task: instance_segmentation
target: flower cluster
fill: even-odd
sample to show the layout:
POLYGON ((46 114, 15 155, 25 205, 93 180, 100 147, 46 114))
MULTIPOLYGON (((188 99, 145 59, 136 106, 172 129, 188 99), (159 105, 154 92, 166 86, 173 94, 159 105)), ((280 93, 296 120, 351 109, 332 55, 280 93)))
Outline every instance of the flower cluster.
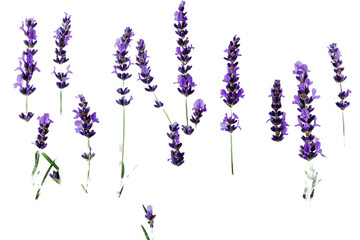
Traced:
POLYGON ((343 91, 342 88, 341 83, 346 80, 347 77, 343 75, 344 67, 341 67, 342 63, 342 60, 340 59, 341 55, 341 51, 337 48, 337 44, 335 43, 331 43, 328 48, 328 52, 331 58, 333 67, 334 67, 335 76, 333 77, 336 82, 341 84, 340 85, 340 92, 337 96, 342 100, 338 102, 336 102, 336 104, 341 110, 345 110, 350 104, 350 102, 344 100, 350 95, 351 91, 352 90, 347 89, 347 91, 343 91))
POLYGON ((281 101, 281 97, 283 97, 282 92, 281 83, 280 85, 280 80, 275 80, 274 83, 273 87, 271 90, 271 95, 268 96, 272 98, 272 102, 271 106, 273 110, 273 111, 269 112, 270 117, 268 121, 272 121, 270 122, 274 125, 270 129, 276 134, 272 136, 272 140, 278 142, 283 140, 284 136, 284 135, 288 135, 287 132, 287 126, 289 126, 286 122, 285 117, 286 119, 286 113, 280 111, 281 106, 282 108, 281 101))
POLYGON ((170 133, 167 133, 167 136, 173 141, 168 145, 172 148, 171 153, 171 158, 167 161, 171 160, 172 164, 179 166, 183 164, 184 162, 184 153, 180 152, 179 149, 181 148, 182 144, 179 139, 180 137, 178 132, 179 128, 179 124, 176 122, 175 122, 171 125, 169 125, 170 133))
MULTIPOLYGON (((116 65, 112 66, 114 67, 114 71, 111 73, 115 73, 119 79, 123 80, 123 87, 124 85, 124 81, 132 76, 131 74, 124 72, 130 68, 131 62, 130 57, 126 56, 128 52, 127 50, 130 42, 132 41, 131 37, 135 35, 134 34, 131 28, 127 27, 122 37, 116 40, 115 46, 117 47, 117 51, 114 55, 116 58, 116 65)), ((125 95, 131 91, 127 88, 120 88, 116 90, 122 97, 115 101, 120 105, 125 106, 129 104, 133 100, 132 95, 128 101, 125 97, 125 95)))
POLYGON ((242 130, 241 129, 239 125, 239 120, 238 116, 234 113, 232 113, 232 116, 228 117, 226 112, 224 119, 223 118, 223 122, 220 123, 221 129, 221 130, 226 131, 230 133, 231 133, 238 128, 238 129, 242 130))
POLYGON ((300 146, 300 152, 299 156, 308 161, 310 161, 318 155, 319 153, 322 154, 321 145, 318 138, 316 138, 312 133, 315 126, 321 126, 316 123, 317 118, 312 113, 314 109, 311 104, 312 104, 313 100, 321 98, 316 94, 316 90, 314 87, 311 91, 312 95, 308 96, 310 92, 310 86, 313 82, 308 78, 308 72, 310 72, 306 64, 303 64, 299 61, 295 63, 295 69, 292 74, 296 74, 296 78, 299 82, 298 89, 298 95, 295 94, 293 104, 297 104, 300 115, 298 115, 298 123, 296 126, 301 126, 301 130, 305 135, 301 137, 305 144, 300 146))
POLYGON ((85 97, 81 94, 80 94, 76 97, 80 99, 79 107, 77 110, 73 110, 73 112, 77 115, 73 118, 75 119, 79 118, 81 120, 76 120, 75 122, 76 130, 75 128, 76 133, 79 133, 84 136, 88 138, 90 138, 96 134, 96 133, 92 128, 94 122, 99 123, 99 122, 96 116, 96 112, 90 114, 90 107, 88 107, 88 102, 86 102, 85 97))
POLYGON ((59 176, 59 171, 56 171, 54 169, 52 175, 50 172, 49 176, 57 183, 59 184, 61 183, 60 174, 59 176))
POLYGON ((196 100, 193 106, 193 114, 190 120, 191 122, 195 124, 196 127, 199 122, 200 122, 200 118, 202 117, 203 112, 207 112, 206 105, 202 99, 197 99, 199 100, 196 100))
POLYGON ((188 37, 186 37, 188 30, 186 29, 187 25, 187 20, 186 13, 184 10, 185 1, 182 1, 179 6, 178 11, 175 12, 175 20, 178 22, 173 25, 176 29, 176 33, 179 37, 177 42, 179 46, 175 48, 177 57, 181 63, 181 66, 177 69, 181 73, 178 77, 175 83, 179 84, 178 91, 185 96, 191 95, 194 91, 193 88, 197 85, 193 81, 191 75, 187 72, 193 67, 188 64, 192 57, 190 55, 191 51, 194 47, 192 45, 188 46, 189 42, 188 37))
MULTIPOLYGON (((16 68, 15 71, 19 70, 20 72, 17 77, 16 83, 14 84, 14 88, 19 88, 20 93, 26 96, 30 96, 36 89, 33 85, 30 85, 30 82, 33 76, 34 71, 41 71, 37 67, 37 62, 34 61, 34 55, 38 52, 34 48, 37 42, 36 30, 34 29, 38 23, 33 18, 25 19, 26 30, 24 27, 24 22, 22 22, 22 26, 20 28, 24 33, 28 40, 24 40, 24 42, 27 47, 26 51, 23 51, 22 57, 19 60, 19 67, 16 68), (25 87, 23 82, 25 81, 25 87)), ((32 112, 28 112, 27 107, 27 101, 26 103, 26 113, 22 113, 18 116, 23 120, 28 121, 31 119, 34 114, 32 112)))
POLYGON ((149 222, 151 228, 153 228, 154 220, 154 219, 156 216, 157 215, 153 215, 153 209, 151 205, 148 205, 146 209, 146 213, 145 217, 148 221, 148 224, 149 222))
POLYGON ((47 113, 45 113, 42 117, 38 117, 37 119, 39 122, 40 128, 39 126, 38 130, 37 141, 36 139, 35 144, 39 149, 43 149, 46 148, 47 144, 45 141, 47 140, 47 136, 46 135, 49 131, 49 127, 52 122, 53 124, 53 121, 49 118, 49 114, 47 113))
MULTIPOLYGON (((68 42, 72 36, 71 35, 71 30, 70 32, 71 24, 71 15, 66 14, 65 12, 65 17, 63 18, 63 22, 61 27, 60 27, 55 31, 55 35, 54 38, 56 39, 55 42, 58 48, 55 49, 56 58, 52 60, 56 63, 61 64, 67 63, 66 62, 70 59, 66 57, 66 52, 64 49, 68 44, 68 42)), ((55 75, 59 82, 55 84, 61 89, 65 88, 70 84, 66 82, 69 78, 67 76, 68 73, 72 73, 69 68, 70 68, 70 65, 68 65, 66 73, 59 72, 57 73, 55 68, 54 66, 54 71, 51 73, 55 74, 55 75)))
POLYGON ((227 73, 224 77, 224 82, 226 82, 226 90, 224 89, 221 90, 221 97, 224 97, 223 101, 230 107, 231 107, 238 103, 240 98, 244 98, 244 89, 240 88, 239 75, 236 71, 239 69, 237 59, 238 56, 242 56, 239 53, 239 49, 240 43, 239 45, 240 38, 235 35, 233 39, 230 43, 228 47, 225 52, 229 55, 223 59, 228 60, 227 67, 227 73))

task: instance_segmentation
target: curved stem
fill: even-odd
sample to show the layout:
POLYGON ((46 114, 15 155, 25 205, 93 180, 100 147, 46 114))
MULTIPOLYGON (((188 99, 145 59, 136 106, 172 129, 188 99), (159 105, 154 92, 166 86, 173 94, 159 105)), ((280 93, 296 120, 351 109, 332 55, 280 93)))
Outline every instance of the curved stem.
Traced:
MULTIPOLYGON (((162 109, 166 116, 170 124, 171 126, 172 124, 172 123, 167 113, 163 107, 162 108, 162 109)), ((155 93, 153 91, 153 94, 157 102, 159 102, 159 101, 155 93)))

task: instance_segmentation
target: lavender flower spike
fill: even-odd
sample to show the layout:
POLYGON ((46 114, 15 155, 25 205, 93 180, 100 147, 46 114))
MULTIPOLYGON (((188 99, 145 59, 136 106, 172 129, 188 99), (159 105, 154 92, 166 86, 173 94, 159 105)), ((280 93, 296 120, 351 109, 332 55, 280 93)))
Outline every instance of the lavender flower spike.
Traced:
MULTIPOLYGON (((117 39, 115 45, 117 47, 117 51, 114 55, 116 58, 114 67, 114 71, 112 73, 116 74, 119 79, 122 80, 122 88, 117 89, 117 91, 122 97, 116 101, 119 105, 123 106, 123 130, 122 149, 121 154, 122 152, 121 167, 121 183, 125 175, 124 155, 125 131, 125 106, 129 105, 133 98, 131 95, 129 99, 126 99, 125 95, 131 91, 126 87, 125 89, 125 80, 129 79, 132 75, 126 72, 129 68, 131 64, 130 57, 127 57, 128 50, 127 50, 134 34, 131 28, 127 27, 124 32, 121 38, 117 39)), ((122 186, 118 196, 120 197, 122 191, 124 186, 122 186)))
POLYGON ((179 37, 177 42, 178 44, 175 54, 181 63, 178 69, 180 75, 178 75, 176 84, 179 84, 178 90, 181 94, 185 96, 186 121, 186 126, 184 125, 182 126, 182 130, 186 135, 191 135, 194 130, 191 126, 189 126, 188 118, 187 97, 193 93, 194 93, 194 88, 196 85, 191 75, 188 73, 192 66, 188 64, 192 57, 190 55, 191 51, 194 47, 191 45, 189 45, 189 40, 187 36, 188 30, 186 29, 187 25, 187 21, 188 19, 186 15, 188 13, 184 11, 185 1, 181 1, 177 11, 174 13, 176 24, 175 22, 174 26, 176 30, 175 32, 179 37))
POLYGON ((238 103, 240 99, 244 97, 244 89, 240 88, 239 75, 236 71, 239 69, 237 59, 238 56, 242 56, 239 52, 240 43, 239 45, 240 38, 235 35, 230 43, 228 47, 225 51, 228 55, 224 59, 228 61, 227 66, 227 72, 223 80, 226 84, 226 89, 221 89, 220 93, 221 97, 226 105, 230 107, 231 114, 229 118, 226 113, 224 120, 221 124, 221 130, 230 132, 231 156, 231 165, 232 175, 234 174, 233 165, 233 160, 232 137, 232 133, 236 128, 240 129, 238 120, 238 116, 232 112, 232 107, 238 103))
POLYGON ((61 69, 62 65, 68 61, 69 60, 66 56, 66 52, 67 53, 64 49, 68 44, 68 42, 72 36, 71 35, 71 30, 70 32, 71 24, 71 15, 66 14, 65 12, 65 16, 62 20, 62 25, 55 32, 55 36, 54 36, 57 47, 55 50, 56 57, 57 58, 53 59, 55 63, 59 64, 60 71, 56 73, 56 69, 54 66, 54 71, 52 72, 56 77, 58 81, 56 84, 60 90, 60 114, 62 114, 62 89, 66 88, 69 84, 69 83, 65 82, 69 79, 68 75, 69 73, 73 74, 70 70, 70 65, 67 66, 67 71, 64 73, 61 69))
POLYGON ((19 117, 27 122, 31 119, 34 114, 32 112, 28 112, 28 97, 37 89, 32 85, 29 84, 32 79, 33 73, 36 71, 41 71, 37 67, 37 62, 34 61, 34 55, 38 52, 34 48, 37 42, 36 30, 34 29, 38 23, 33 18, 25 19, 26 30, 24 27, 24 22, 22 22, 22 26, 20 28, 24 33, 24 34, 28 39, 23 41, 27 47, 26 51, 23 51, 22 56, 19 60, 19 67, 16 68, 15 71, 19 70, 20 72, 17 77, 16 83, 14 84, 14 88, 19 88, 20 93, 26 96, 26 109, 25 113, 20 113, 19 117))
MULTIPOLYGON (((350 102, 344 100, 350 95, 351 91, 352 90, 347 89, 347 91, 343 91, 342 86, 342 82, 346 80, 347 77, 343 75, 344 67, 341 67, 342 63, 340 50, 337 48, 337 44, 335 43, 331 43, 328 48, 328 52, 330 56, 332 61, 331 62, 334 68, 335 76, 333 77, 335 81, 336 82, 340 84, 340 92, 338 95, 341 101, 337 102, 336 101, 336 105, 342 110, 343 132, 344 140, 345 138, 345 128, 344 115, 344 111, 350 104, 350 102)), ((345 139, 344 141, 344 147, 345 145, 345 139)))
POLYGON ((281 102, 281 97, 285 97, 282 94, 282 90, 280 82, 280 80, 275 80, 274 83, 273 87, 271 90, 271 95, 268 96, 273 98, 272 99, 272 103, 271 108, 272 106, 273 111, 269 112, 270 117, 268 121, 272 121, 270 122, 274 125, 270 129, 276 134, 272 136, 272 140, 278 142, 282 141, 285 135, 289 135, 287 133, 287 126, 290 126, 286 123, 285 119, 287 114, 279 110, 282 107, 281 102))
POLYGON ((75 121, 75 125, 76 127, 75 129, 76 133, 79 133, 84 136, 88 139, 88 144, 89 152, 87 153, 82 154, 82 157, 88 162, 88 166, 87 183, 85 188, 83 184, 81 184, 81 185, 86 194, 87 192, 88 194, 88 186, 90 175, 90 162, 95 155, 96 154, 91 152, 92 149, 90 145, 90 138, 94 136, 96 133, 92 128, 93 124, 95 123, 99 123, 99 121, 96 115, 96 112, 90 114, 90 107, 88 107, 88 103, 82 93, 75 97, 80 99, 79 107, 77 109, 72 111, 76 114, 74 118, 75 119, 80 119, 75 121))
POLYGON ((35 140, 35 145, 40 149, 45 149, 47 145, 48 144, 44 141, 48 140, 46 135, 49 131, 50 124, 54 122, 49 118, 49 114, 47 113, 45 113, 42 117, 38 117, 37 120, 39 120, 39 124, 40 126, 38 129, 39 134, 38 134, 36 142, 35 140))
POLYGON ((167 113, 163 107, 164 106, 163 102, 159 101, 155 93, 156 88, 157 90, 157 85, 151 85, 152 82, 154 78, 151 75, 151 70, 149 65, 148 67, 149 59, 148 61, 149 56, 147 54, 146 45, 143 39, 141 39, 137 42, 137 46, 136 48, 138 52, 137 56, 136 57, 136 64, 140 69, 139 77, 138 81, 139 80, 148 86, 144 89, 148 92, 152 92, 155 98, 155 103, 154 107, 157 108, 162 108, 162 109, 168 120, 170 125, 172 125, 171 121, 167 113))
POLYGON ((185 153, 179 151, 182 145, 182 144, 179 139, 180 139, 180 136, 178 132, 179 128, 179 124, 176 122, 175 122, 171 125, 169 125, 170 133, 167 133, 167 136, 173 141, 168 145, 172 148, 171 153, 171 158, 167 160, 172 162, 171 163, 177 166, 181 166, 184 162, 184 155, 185 153))
MULTIPOLYGON (((313 83, 308 77, 309 70, 306 64, 303 64, 299 61, 295 63, 295 69, 292 73, 296 74, 296 78, 299 82, 298 89, 298 94, 294 96, 293 104, 297 104, 300 115, 298 115, 298 124, 295 126, 299 126, 304 135, 302 137, 304 144, 300 146, 300 151, 299 156, 304 159, 310 162, 319 154, 323 155, 322 154, 321 144, 318 139, 312 133, 312 132, 316 126, 321 126, 316 123, 317 118, 313 113, 314 109, 311 104, 315 99, 319 99, 321 97, 316 94, 316 88, 311 89, 310 87, 313 83), (311 91, 311 97, 309 95, 311 91)), ((310 192, 307 186, 305 189, 303 195, 304 199, 312 199, 314 195, 315 185, 320 181, 316 179, 318 173, 314 170, 311 164, 309 173, 305 171, 307 178, 312 181, 311 189, 310 192)))

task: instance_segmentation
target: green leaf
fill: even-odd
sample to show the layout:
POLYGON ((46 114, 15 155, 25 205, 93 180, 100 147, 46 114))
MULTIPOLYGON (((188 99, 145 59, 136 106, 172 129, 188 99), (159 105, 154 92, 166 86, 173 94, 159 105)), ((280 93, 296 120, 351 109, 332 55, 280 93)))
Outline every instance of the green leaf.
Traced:
POLYGON ((143 204, 142 205, 142 206, 146 214, 147 214, 147 210, 143 204))
POLYGON ((36 195, 35 200, 37 200, 40 195, 40 192, 41 188, 43 185, 46 179, 50 172, 52 167, 54 166, 52 165, 50 165, 44 176, 40 186, 38 190, 36 195))
POLYGON ((37 169, 39 161, 40 155, 38 150, 35 154, 35 162, 34 167, 32 173, 32 175, 33 177, 37 169))
POLYGON ((144 227, 143 226, 142 224, 141 227, 147 240, 151 240, 150 239, 144 227))
POLYGON ((85 188, 83 184, 81 184, 82 187, 86 194, 88 193, 87 189, 85 188))
POLYGON ((124 187, 123 185, 121 189, 118 193, 118 194, 119 199, 121 195, 124 188, 124 187))
POLYGON ((125 170, 124 162, 122 160, 121 167, 121 178, 123 179, 124 178, 125 170))
POLYGON ((42 154, 47 161, 53 166, 54 166, 56 170, 59 170, 59 168, 56 164, 55 161, 51 160, 51 158, 43 152, 42 153, 42 154))

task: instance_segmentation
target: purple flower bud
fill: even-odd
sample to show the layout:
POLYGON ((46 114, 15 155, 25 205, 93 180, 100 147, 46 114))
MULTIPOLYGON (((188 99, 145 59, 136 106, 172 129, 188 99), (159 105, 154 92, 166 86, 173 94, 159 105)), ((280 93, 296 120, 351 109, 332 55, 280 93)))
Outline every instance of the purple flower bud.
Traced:
POLYGON ((196 125, 195 126, 200 122, 200 118, 202 117, 203 112, 207 112, 206 105, 202 99, 197 99, 199 100, 196 100, 193 106, 193 114, 190 120, 192 122, 196 125))
POLYGON ((149 222, 151 228, 153 228, 154 220, 154 219, 156 215, 153 215, 153 209, 151 205, 148 205, 146 209, 146 213, 145 218, 148 220, 148 224, 149 222))
POLYGON ((179 128, 179 124, 176 122, 175 122, 171 125, 169 125, 170 133, 167 133, 167 136, 173 141, 168 145, 172 148, 171 153, 171 158, 167 160, 170 161, 171 161, 173 165, 179 166, 183 164, 184 162, 184 153, 179 150, 181 148, 182 144, 179 139, 180 137, 178 132, 179 128))
POLYGON ((234 113, 228 119, 227 113, 226 113, 224 118, 220 125, 221 126, 221 130, 226 131, 230 133, 231 133, 238 128, 238 129, 242 130, 241 129, 239 125, 239 120, 238 116, 234 113))
POLYGON ((95 131, 91 129, 94 122, 99 123, 98 119, 96 117, 96 113, 89 114, 90 110, 90 107, 87 107, 88 103, 86 101, 84 96, 80 94, 76 97, 80 100, 79 108, 77 110, 73 110, 73 112, 77 115, 73 118, 75 119, 79 119, 77 118, 81 119, 74 122, 76 127, 75 131, 88 138, 90 138, 96 134, 96 132, 95 131))
POLYGON ((60 184, 61 182, 61 181, 60 177, 59 172, 54 170, 52 174, 51 172, 49 175, 56 183, 60 184))

